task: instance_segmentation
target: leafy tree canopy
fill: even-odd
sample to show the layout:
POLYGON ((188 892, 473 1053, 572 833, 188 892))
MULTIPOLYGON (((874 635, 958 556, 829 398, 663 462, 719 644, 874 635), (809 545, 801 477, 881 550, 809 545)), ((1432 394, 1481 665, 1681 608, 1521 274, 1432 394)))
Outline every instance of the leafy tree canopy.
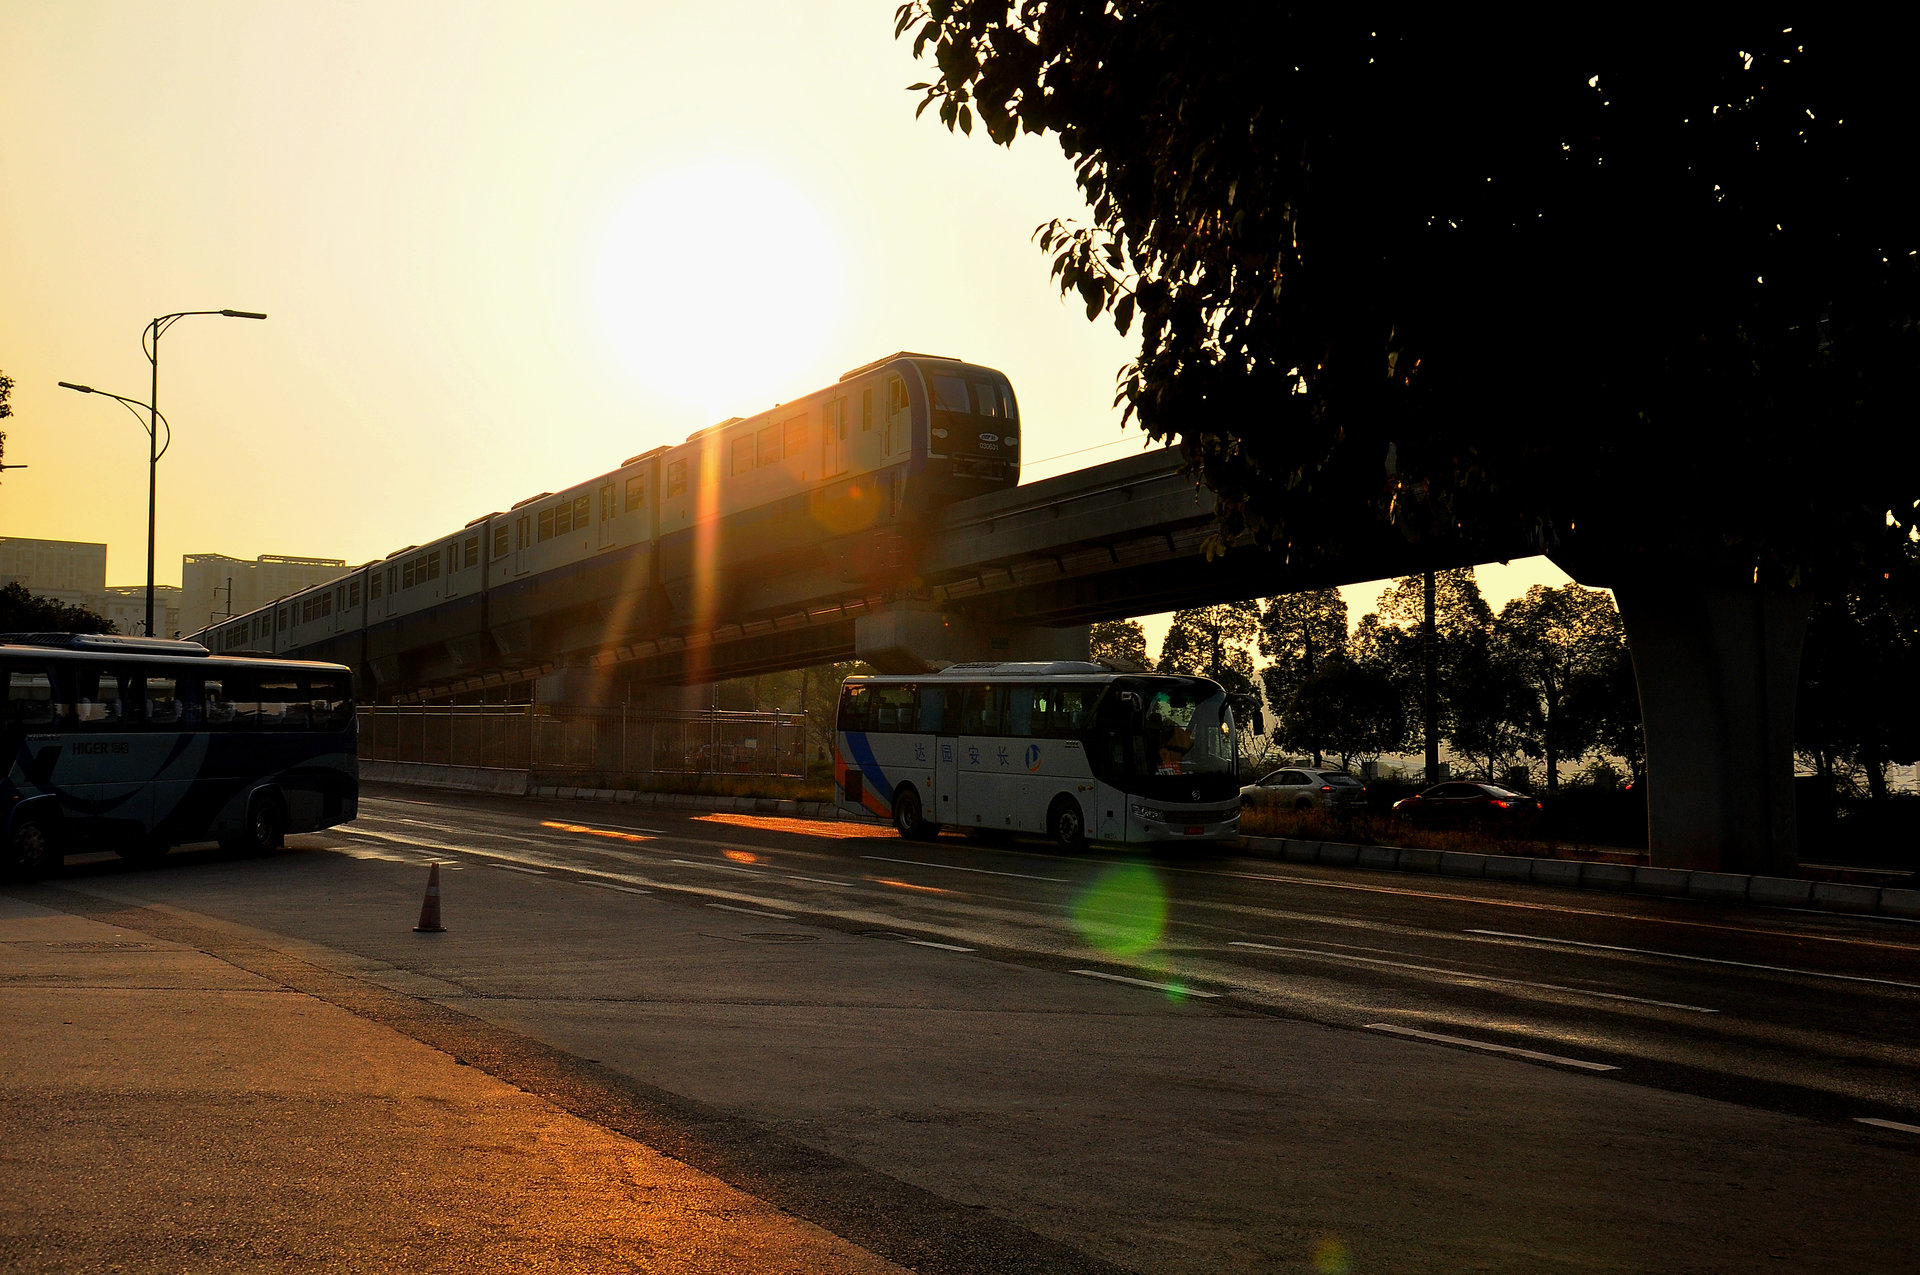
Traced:
POLYGON ((1259 615, 1258 604, 1250 600, 1176 611, 1164 642, 1157 671, 1206 677, 1220 683, 1232 699, 1237 713, 1245 718, 1260 701, 1254 682, 1254 666, 1249 648, 1256 638, 1259 615))
POLYGON ((1089 642, 1089 658, 1119 668, 1131 670, 1144 670, 1151 666, 1147 655, 1145 633, 1139 622, 1132 620, 1098 622, 1092 626, 1089 642))
POLYGON ((1583 680, 1606 680, 1625 647, 1625 633, 1611 598, 1604 592, 1570 584, 1559 589, 1537 584, 1502 608, 1496 624, 1496 637, 1504 648, 1514 675, 1534 696, 1529 717, 1538 721, 1540 750, 1546 765, 1547 792, 1557 792, 1559 762, 1579 759, 1597 740, 1603 720, 1590 712, 1604 703, 1596 694, 1575 694, 1583 680))
POLYGON ((0 632, 17 633, 32 632, 115 633, 115 627, 111 621, 87 608, 32 594, 23 584, 13 581, 0 588, 0 632))
POLYGON ((1899 544, 1920 498, 1920 226, 1907 195, 1913 17, 1849 20, 1841 6, 1786 27, 1765 10, 1662 15, 1657 29, 1568 7, 1511 14, 1440 7, 1281 6, 1245 0, 1200 7, 1147 0, 908 0, 895 24, 939 70, 921 89, 947 126, 1009 144, 1021 133, 1052 136, 1072 164, 1091 219, 1038 230, 1060 289, 1140 338, 1139 355, 1120 372, 1119 398, 1153 437, 1174 440, 1220 501, 1223 535, 1267 542, 1296 562, 1337 550, 1372 517, 1414 538, 1463 534, 1597 564, 1587 577, 1684 552, 1691 568, 1789 583, 1852 573, 1899 544))

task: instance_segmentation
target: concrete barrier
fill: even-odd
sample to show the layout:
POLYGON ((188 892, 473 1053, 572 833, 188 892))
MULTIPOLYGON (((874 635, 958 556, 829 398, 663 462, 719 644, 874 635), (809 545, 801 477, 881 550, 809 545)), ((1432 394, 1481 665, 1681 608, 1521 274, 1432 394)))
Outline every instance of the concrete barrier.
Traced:
POLYGON ((1581 885, 1583 881, 1583 867, 1590 866, 1574 860, 1534 859, 1532 867, 1531 880, 1537 883, 1573 887, 1581 885))
POLYGON ((1360 847, 1356 845, 1330 842, 1321 843, 1318 862, 1324 865, 1343 866, 1357 866, 1360 858, 1360 847))
POLYGON ((1880 889, 1880 909, 1883 914, 1920 919, 1920 889, 1885 887, 1880 889))
POLYGON ((1399 866, 1399 851, 1398 847, 1380 846, 1365 846, 1360 848, 1358 863, 1362 867, 1378 869, 1393 869, 1399 866))
POLYGON ((1483 876, 1489 879, 1520 881, 1531 880, 1532 860, 1526 857, 1514 856, 1488 855, 1484 857, 1483 876))
POLYGON ((1829 910, 1871 914, 1878 910, 1880 899, 1880 889, 1876 887, 1824 881, 1812 882, 1811 900, 1814 905, 1829 910))
POLYGON ((1630 892, 1635 889, 1635 868, 1629 865, 1601 863, 1586 863, 1581 878, 1582 885, 1600 889, 1630 892))
POLYGON ((1685 870, 1641 866, 1633 869, 1633 887, 1636 892, 1674 897, 1685 897, 1689 892, 1691 873, 1685 870))
POLYGON ((1444 875, 1477 878, 1485 876, 1486 855, 1469 852, 1442 852, 1440 860, 1440 870, 1444 875))
POLYGON ((1812 882, 1800 879, 1791 879, 1761 876, 1750 877, 1747 895, 1748 902, 1772 906, 1807 906, 1811 899, 1812 882))
POLYGON ((1689 873, 1688 892, 1690 897, 1706 901, 1739 903, 1746 901, 1750 876, 1739 874, 1693 871, 1689 873))
POLYGON ((1419 848, 1403 848, 1398 851, 1397 866, 1400 870, 1427 873, 1439 873, 1441 869, 1442 852, 1419 848))

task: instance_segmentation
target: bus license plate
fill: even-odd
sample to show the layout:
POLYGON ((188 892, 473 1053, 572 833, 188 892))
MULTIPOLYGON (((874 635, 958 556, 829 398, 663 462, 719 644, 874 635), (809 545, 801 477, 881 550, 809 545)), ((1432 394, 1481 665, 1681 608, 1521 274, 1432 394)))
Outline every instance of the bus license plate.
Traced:
POLYGON ((1194 836, 1203 835, 1204 829, 1202 826, 1187 826, 1184 830, 1185 834, 1194 836))

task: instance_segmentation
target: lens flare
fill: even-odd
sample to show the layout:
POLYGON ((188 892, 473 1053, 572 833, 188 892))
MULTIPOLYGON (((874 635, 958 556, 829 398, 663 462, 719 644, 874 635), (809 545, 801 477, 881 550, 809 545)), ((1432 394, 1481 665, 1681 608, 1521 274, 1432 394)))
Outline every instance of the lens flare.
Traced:
POLYGON ((1154 948, 1164 936, 1167 912, 1166 893, 1156 873, 1144 863, 1126 863, 1107 868, 1080 896, 1071 907, 1071 916, 1084 941, 1110 955, 1134 956, 1154 948))
POLYGON ((1328 1235, 1321 1238, 1315 1243, 1312 1252, 1313 1269, 1321 1275, 1346 1275, 1351 1269, 1351 1253, 1337 1236, 1328 1235))

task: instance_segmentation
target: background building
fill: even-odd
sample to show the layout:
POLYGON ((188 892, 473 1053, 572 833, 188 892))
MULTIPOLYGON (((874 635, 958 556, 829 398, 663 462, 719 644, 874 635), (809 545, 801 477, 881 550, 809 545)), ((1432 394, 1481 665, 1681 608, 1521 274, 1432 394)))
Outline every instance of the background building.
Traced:
MULTIPOLYGON (((102 596, 86 603, 88 607, 113 622, 118 633, 124 635, 141 635, 145 633, 146 609, 146 585, 107 586, 102 596)), ((181 589, 177 586, 156 584, 154 616, 155 637, 175 637, 182 631, 180 605, 181 589)))
POLYGON ((0 585, 18 582, 34 594, 70 605, 82 605, 97 610, 105 594, 107 547, 104 543, 73 542, 0 536, 0 585))
POLYGON ((184 554, 179 606, 179 629, 194 632, 223 617, 248 613, 278 598, 340 576, 348 569, 344 559, 264 555, 250 561, 213 553, 184 554))

